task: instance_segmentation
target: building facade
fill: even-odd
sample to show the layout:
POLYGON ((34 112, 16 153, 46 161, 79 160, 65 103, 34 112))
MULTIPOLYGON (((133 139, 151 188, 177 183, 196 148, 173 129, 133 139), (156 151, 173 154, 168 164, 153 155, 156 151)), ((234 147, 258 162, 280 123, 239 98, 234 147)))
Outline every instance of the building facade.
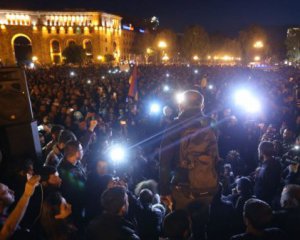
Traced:
POLYGON ((99 62, 103 61, 105 55, 110 54, 114 56, 118 63, 122 50, 122 38, 121 17, 103 12, 85 12, 87 11, 72 12, 60 11, 62 12, 7 10, 0 10, 0 58, 3 65, 12 65, 20 62, 24 60, 45 64, 62 63, 63 59, 62 53, 65 48, 72 44, 82 45, 88 58, 93 62, 99 62))

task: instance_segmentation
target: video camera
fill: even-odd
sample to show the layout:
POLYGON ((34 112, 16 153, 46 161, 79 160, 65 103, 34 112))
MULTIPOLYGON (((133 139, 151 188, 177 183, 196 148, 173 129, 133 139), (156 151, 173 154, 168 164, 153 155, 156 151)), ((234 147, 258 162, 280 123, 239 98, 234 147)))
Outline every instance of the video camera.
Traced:
POLYGON ((292 149, 285 154, 284 153, 283 158, 287 163, 294 164, 300 164, 300 147, 299 145, 295 145, 292 149))

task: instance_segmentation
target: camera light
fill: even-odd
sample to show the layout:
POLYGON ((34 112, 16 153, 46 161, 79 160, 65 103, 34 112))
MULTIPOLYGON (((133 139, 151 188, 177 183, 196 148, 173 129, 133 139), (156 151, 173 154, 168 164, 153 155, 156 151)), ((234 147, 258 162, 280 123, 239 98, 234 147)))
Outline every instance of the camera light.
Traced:
POLYGON ((176 97, 176 102, 179 104, 183 103, 185 99, 184 97, 184 93, 177 93, 175 97, 176 97))
POLYGON ((168 72, 166 75, 166 77, 169 77, 170 76, 168 72))
POLYGON ((212 90, 213 89, 213 85, 209 84, 211 85, 208 85, 208 89, 212 90))
POLYGON ((198 69, 195 69, 194 72, 196 74, 198 74, 198 69))
POLYGON ((87 84, 91 84, 91 80, 89 78, 87 81, 87 84))
POLYGON ((75 72, 73 71, 71 71, 70 74, 70 76, 75 76, 75 72))
POLYGON ((152 103, 150 106, 150 113, 152 114, 156 114, 160 112, 161 110, 161 106, 157 103, 152 103))
POLYGON ((252 95, 249 91, 245 90, 240 90, 235 93, 235 97, 234 95, 236 105, 240 107, 246 111, 250 113, 255 113, 260 111, 261 109, 261 105, 258 99, 252 95))
POLYGON ((170 89, 168 85, 165 85, 163 88, 164 93, 165 92, 168 92, 170 89))
POLYGON ((109 151, 109 155, 110 159, 114 162, 113 163, 117 164, 123 162, 125 159, 126 152, 124 147, 120 145, 114 145, 114 147, 113 145, 109 151))

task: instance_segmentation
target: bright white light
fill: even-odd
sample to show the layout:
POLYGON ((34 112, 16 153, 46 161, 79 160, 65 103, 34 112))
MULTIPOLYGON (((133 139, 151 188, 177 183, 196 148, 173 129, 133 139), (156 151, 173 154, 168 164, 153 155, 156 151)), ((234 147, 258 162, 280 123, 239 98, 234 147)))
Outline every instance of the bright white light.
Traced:
POLYGON ((164 91, 166 92, 170 90, 169 86, 167 85, 166 84, 163 88, 163 92, 164 91))
POLYGON ((113 71, 109 70, 108 69, 108 73, 111 73, 113 71))
POLYGON ((261 109, 261 105, 258 99, 254 96, 248 91, 246 90, 239 90, 235 95, 235 103, 243 109, 248 112, 251 113, 259 112, 261 109))
POLYGON ((123 147, 119 145, 114 145, 116 146, 112 146, 109 152, 109 156, 112 161, 116 164, 123 162, 125 159, 125 152, 126 152, 124 148, 125 147, 123 147))
POLYGON ((159 113, 161 110, 161 106, 157 103, 152 103, 150 107, 150 113, 155 114, 159 113))
POLYGON ((75 72, 71 71, 70 74, 70 76, 75 76, 75 72))
POLYGON ((300 146, 299 145, 295 145, 294 148, 294 149, 298 151, 299 149, 300 151, 300 146))
POLYGON ((35 66, 35 64, 34 63, 30 63, 30 68, 32 68, 32 70, 35 66))
POLYGON ((91 84, 91 80, 89 78, 87 81, 87 84, 91 84))
POLYGON ((211 85, 208 85, 208 89, 212 90, 213 89, 213 85, 209 84, 211 85))
POLYGON ((37 61, 39 59, 35 56, 33 56, 32 59, 33 62, 37 61))
POLYGON ((177 93, 176 96, 176 100, 178 104, 182 104, 180 103, 184 102, 184 94, 182 93, 177 93))
POLYGON ((100 77, 103 79, 105 79, 105 76, 100 77))
POLYGON ((195 69, 194 72, 196 74, 198 74, 198 69, 195 69))
POLYGON ((166 75, 166 77, 169 77, 170 76, 168 72, 166 75))
POLYGON ((187 67, 190 67, 190 64, 187 64, 187 67))

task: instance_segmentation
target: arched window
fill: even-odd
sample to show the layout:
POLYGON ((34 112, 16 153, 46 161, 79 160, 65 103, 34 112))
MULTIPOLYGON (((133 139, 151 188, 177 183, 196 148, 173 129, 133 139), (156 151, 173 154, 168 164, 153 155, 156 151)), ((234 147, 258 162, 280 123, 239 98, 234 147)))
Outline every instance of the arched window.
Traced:
POLYGON ((58 64, 61 62, 61 49, 60 44, 58 40, 52 40, 50 43, 50 50, 51 58, 53 63, 58 64))
POLYGON ((52 45, 51 43, 52 48, 52 52, 53 54, 58 53, 60 53, 60 46, 59 41, 56 40, 52 41, 52 45))

